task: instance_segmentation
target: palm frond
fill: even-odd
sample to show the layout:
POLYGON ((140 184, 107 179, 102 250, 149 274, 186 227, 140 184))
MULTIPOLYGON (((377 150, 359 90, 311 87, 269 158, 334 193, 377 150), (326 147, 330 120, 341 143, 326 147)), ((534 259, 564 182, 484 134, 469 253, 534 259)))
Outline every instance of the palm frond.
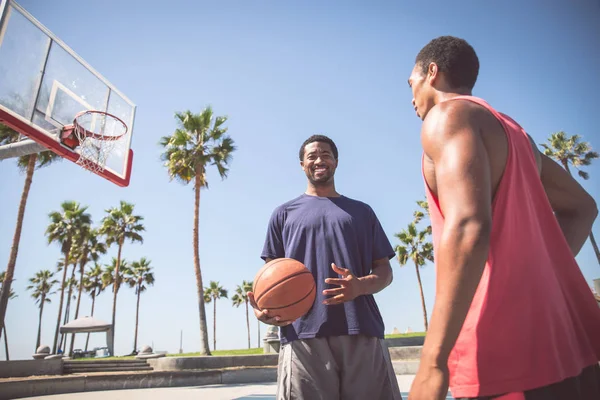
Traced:
POLYGON ((227 129, 224 125, 227 120, 227 116, 214 116, 212 109, 209 105, 198 114, 194 114, 189 111, 175 113, 178 127, 171 136, 162 137, 159 144, 164 150, 161 155, 161 159, 167 169, 170 180, 176 180, 186 185, 199 178, 200 186, 208 188, 208 183, 206 179, 206 170, 209 165, 214 165, 222 179, 226 179, 228 172, 228 165, 232 158, 231 153, 236 150, 232 139, 226 136, 227 129))
POLYGON ((575 135, 568 137, 565 132, 562 131, 551 134, 546 144, 542 144, 545 156, 552 158, 565 167, 569 164, 578 169, 578 175, 584 179, 589 179, 589 174, 579 169, 582 166, 589 166, 593 160, 599 157, 598 153, 594 151, 589 143, 581 141, 581 136, 575 135))
POLYGON ((0 124, 0 145, 4 145, 18 142, 20 138, 20 134, 11 128, 5 125, 0 124))

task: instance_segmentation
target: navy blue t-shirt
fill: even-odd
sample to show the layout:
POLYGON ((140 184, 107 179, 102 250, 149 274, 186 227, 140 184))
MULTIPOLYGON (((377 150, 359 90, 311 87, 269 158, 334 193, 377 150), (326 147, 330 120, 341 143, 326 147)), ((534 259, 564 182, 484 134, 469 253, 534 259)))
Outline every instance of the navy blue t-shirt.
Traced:
POLYGON ((323 301, 327 296, 322 294, 323 290, 339 286, 325 284, 325 279, 340 277, 331 269, 331 263, 350 270, 357 277, 370 275, 373 261, 384 258, 393 259, 395 253, 374 212, 367 204, 344 196, 338 197, 318 197, 304 194, 276 208, 271 216, 261 259, 291 258, 300 261, 312 272, 317 286, 315 303, 310 311, 290 325, 281 328, 281 342, 285 343, 298 339, 305 339, 317 337, 362 334, 368 336, 384 338, 384 325, 380 312, 372 295, 363 295, 350 302, 337 305, 323 305, 323 301))

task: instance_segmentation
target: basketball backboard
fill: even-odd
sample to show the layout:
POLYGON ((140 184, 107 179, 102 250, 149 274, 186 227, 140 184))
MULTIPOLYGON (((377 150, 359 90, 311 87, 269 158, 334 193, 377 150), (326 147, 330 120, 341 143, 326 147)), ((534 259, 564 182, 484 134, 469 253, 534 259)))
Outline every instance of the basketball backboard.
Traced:
POLYGON ((127 133, 117 141, 104 166, 94 172, 120 186, 129 185, 133 156, 133 152, 130 148, 136 107, 133 103, 17 3, 11 0, 0 0, 0 122, 67 159, 76 163, 80 157, 80 148, 73 149, 62 144, 60 139, 62 127, 72 124, 75 116, 82 111, 95 110, 109 113, 121 119, 128 127, 127 133))

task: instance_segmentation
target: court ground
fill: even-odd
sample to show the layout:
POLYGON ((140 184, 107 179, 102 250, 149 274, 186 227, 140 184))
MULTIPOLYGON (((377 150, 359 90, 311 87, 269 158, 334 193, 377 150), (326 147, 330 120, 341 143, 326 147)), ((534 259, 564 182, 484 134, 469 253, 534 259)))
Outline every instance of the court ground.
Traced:
MULTIPOLYGON (((216 385, 193 387, 163 388, 149 389, 123 390, 91 392, 56 395, 50 396, 30 397, 30 399, 49 400, 59 399, 64 400, 155 400, 163 399, 192 400, 202 399, 221 400, 275 400, 276 383, 263 383, 265 384, 221 385, 216 385)), ((403 399, 407 399, 410 386, 414 377, 413 375, 397 375, 399 386, 402 393, 403 399)), ((449 394, 447 400, 453 399, 449 394)))

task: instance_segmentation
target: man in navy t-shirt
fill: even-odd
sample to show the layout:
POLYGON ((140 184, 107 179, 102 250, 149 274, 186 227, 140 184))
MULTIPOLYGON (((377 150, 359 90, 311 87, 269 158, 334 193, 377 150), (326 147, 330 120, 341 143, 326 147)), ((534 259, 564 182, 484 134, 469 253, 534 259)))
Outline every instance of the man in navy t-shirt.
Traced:
POLYGON ((334 176, 338 163, 338 152, 334 142, 326 136, 315 135, 305 141, 300 150, 300 163, 308 179, 308 188, 304 194, 276 208, 271 217, 261 258, 267 261, 285 257, 300 261, 313 273, 317 287, 316 300, 310 311, 295 321, 283 321, 273 311, 257 309, 252 292, 248 294, 257 318, 263 322, 281 327, 281 348, 279 357, 277 399, 322 399, 326 400, 345 399, 402 399, 384 339, 384 323, 373 296, 392 282, 392 271, 389 260, 396 255, 373 210, 366 204, 338 194, 335 189, 334 176))

